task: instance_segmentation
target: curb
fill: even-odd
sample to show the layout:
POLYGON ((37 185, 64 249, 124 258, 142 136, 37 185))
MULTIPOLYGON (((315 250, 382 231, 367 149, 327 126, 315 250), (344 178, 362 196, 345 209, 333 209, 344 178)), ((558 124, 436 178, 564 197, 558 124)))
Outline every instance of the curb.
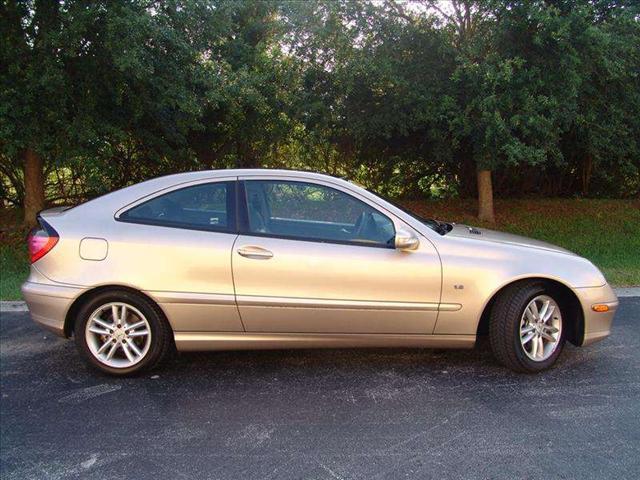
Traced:
POLYGON ((26 303, 23 301, 0 301, 0 312, 18 312, 27 311, 26 303))
MULTIPOLYGON (((25 301, 0 301, 0 312, 23 312, 28 310, 25 301)), ((615 288, 613 289, 617 296, 621 298, 636 297, 640 297, 640 287, 626 287, 622 288, 615 288)))
POLYGON ((615 288, 613 289, 617 296, 620 297, 640 297, 640 287, 626 287, 624 288, 615 288))

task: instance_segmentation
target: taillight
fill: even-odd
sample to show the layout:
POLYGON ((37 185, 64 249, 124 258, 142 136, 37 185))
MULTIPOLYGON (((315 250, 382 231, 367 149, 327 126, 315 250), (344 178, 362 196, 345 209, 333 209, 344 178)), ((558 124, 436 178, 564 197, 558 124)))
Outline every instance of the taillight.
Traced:
POLYGON ((39 225, 31 230, 27 239, 31 263, 34 263, 48 253, 57 243, 59 239, 59 235, 50 225, 40 218, 38 218, 39 225))

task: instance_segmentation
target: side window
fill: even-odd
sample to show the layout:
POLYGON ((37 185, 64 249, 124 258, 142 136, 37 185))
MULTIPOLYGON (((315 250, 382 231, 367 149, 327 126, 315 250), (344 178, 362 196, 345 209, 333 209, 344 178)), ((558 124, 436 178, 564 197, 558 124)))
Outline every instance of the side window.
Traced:
POLYGON ((270 180, 245 181, 245 190, 249 229, 251 233, 312 240, 341 242, 375 246, 393 247, 395 228, 390 219, 365 203, 347 194, 335 189, 312 183, 270 180))
POLYGON ((235 216, 233 208, 234 190, 234 182, 217 182, 197 185, 180 189, 155 197, 128 210, 121 215, 118 219, 129 222, 203 230, 222 231, 235 231, 235 216))

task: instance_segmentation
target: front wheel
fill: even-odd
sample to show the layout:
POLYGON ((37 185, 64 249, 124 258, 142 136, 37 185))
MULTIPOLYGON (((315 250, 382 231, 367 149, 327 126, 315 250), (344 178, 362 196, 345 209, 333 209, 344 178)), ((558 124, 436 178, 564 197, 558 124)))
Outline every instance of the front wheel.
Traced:
POLYGON ((75 324, 74 333, 77 347, 92 366, 108 374, 120 376, 135 374, 153 367, 169 352, 171 344, 170 329, 157 307, 144 297, 127 291, 101 292, 80 308, 75 324))
POLYGON ((501 363, 515 371, 532 373, 544 370, 552 366, 560 355, 565 341, 565 334, 561 306, 557 294, 548 288, 544 283, 525 281, 513 285, 500 294, 491 310, 489 331, 491 346, 495 356, 501 363))

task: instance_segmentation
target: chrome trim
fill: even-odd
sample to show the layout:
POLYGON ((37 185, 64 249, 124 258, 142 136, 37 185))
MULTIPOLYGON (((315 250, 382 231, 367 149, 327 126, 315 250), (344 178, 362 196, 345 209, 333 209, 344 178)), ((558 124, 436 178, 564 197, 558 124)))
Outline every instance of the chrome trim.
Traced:
POLYGON ((299 333, 213 333, 191 332, 175 332, 174 336, 176 346, 179 351, 226 350, 313 348, 368 347, 439 348, 473 348, 476 339, 475 335, 434 335, 372 334, 321 334, 299 333))
POLYGON ((292 308, 337 308, 341 309, 378 310, 416 310, 420 311, 459 310, 462 306, 458 304, 445 304, 440 306, 436 303, 408 302, 376 301, 364 301, 333 299, 314 299, 260 296, 238 295, 237 302, 239 306, 289 307, 292 308))
POLYGON ((235 298, 233 294, 215 294, 203 293, 181 292, 159 291, 145 291, 145 293, 154 298, 158 303, 183 304, 199 304, 222 305, 235 305, 235 298))
POLYGON ((247 258, 256 259, 269 259, 273 257, 273 253, 270 251, 261 247, 252 245, 247 245, 241 247, 237 249, 237 253, 242 256, 247 258))

